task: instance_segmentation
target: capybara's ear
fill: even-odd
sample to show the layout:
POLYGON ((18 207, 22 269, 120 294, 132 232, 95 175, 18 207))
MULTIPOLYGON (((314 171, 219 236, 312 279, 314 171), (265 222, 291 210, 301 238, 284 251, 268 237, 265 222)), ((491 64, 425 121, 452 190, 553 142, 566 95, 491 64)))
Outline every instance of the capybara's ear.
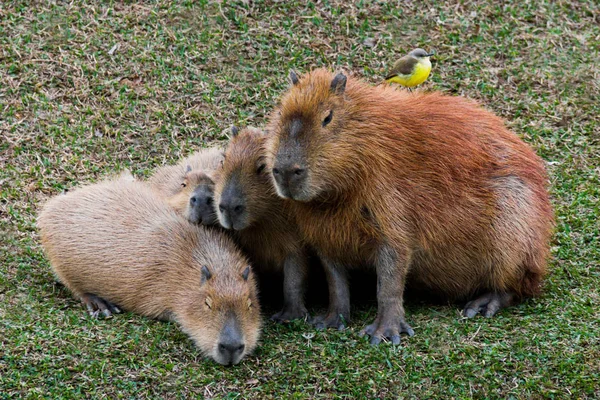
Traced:
POLYGON ((333 79, 331 83, 330 90, 335 94, 340 95, 344 93, 346 85, 347 79, 347 78, 344 74, 340 72, 333 79))
POLYGON ((299 78, 295 71, 294 70, 290 70, 289 75, 290 80, 293 85, 297 85, 299 82, 299 78))
POLYGON ((250 267, 249 266, 243 271, 242 276, 245 281, 247 281, 249 276, 250 271, 250 267))
POLYGON ((201 270, 202 279, 202 283, 204 283, 209 280, 211 279, 212 275, 209 269, 205 266, 203 266, 201 270))
POLYGON ((238 128, 234 125, 232 125, 230 129, 231 135, 232 137, 236 137, 237 136, 239 132, 238 128))

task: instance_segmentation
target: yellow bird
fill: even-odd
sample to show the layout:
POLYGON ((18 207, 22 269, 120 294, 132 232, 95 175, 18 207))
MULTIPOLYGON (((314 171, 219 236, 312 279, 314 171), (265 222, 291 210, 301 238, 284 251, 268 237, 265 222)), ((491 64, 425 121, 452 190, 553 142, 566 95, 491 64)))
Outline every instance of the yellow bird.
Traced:
POLYGON ((434 52, 428 53, 422 49, 418 48, 413 50, 407 55, 399 59, 394 65, 384 80, 389 83, 397 83, 410 89, 411 88, 425 82, 429 75, 431 70, 430 57, 434 55, 434 52))

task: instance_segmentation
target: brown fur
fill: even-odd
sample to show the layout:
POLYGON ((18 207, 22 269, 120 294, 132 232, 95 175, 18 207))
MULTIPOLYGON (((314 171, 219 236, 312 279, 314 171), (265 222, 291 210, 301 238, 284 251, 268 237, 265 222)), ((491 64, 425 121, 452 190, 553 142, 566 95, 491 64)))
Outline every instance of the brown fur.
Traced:
POLYGON ((153 318, 175 320, 206 355, 222 363, 217 350, 224 323, 233 314, 243 333, 246 353, 252 351, 258 341, 260 326, 260 313, 253 273, 244 280, 243 274, 249 263, 229 238, 217 231, 191 225, 179 216, 152 190, 144 183, 127 179, 118 179, 84 187, 51 199, 43 208, 38 219, 43 246, 58 277, 77 297, 84 299, 91 293, 124 309, 153 318), (207 266, 212 276, 203 280, 202 266, 207 266))
POLYGON ((180 184, 180 191, 176 194, 166 199, 167 203, 177 212, 185 217, 186 219, 191 220, 190 198, 196 188, 200 185, 206 185, 214 190, 214 183, 213 178, 204 172, 197 170, 192 170, 185 174, 180 184))
MULTIPOLYGON (((232 138, 226 150, 223 166, 215 176, 215 206, 221 203, 224 188, 235 178, 239 185, 239 189, 247 210, 243 229, 233 231, 233 237, 250 258, 252 265, 264 270, 284 271, 284 310, 273 317, 281 321, 302 317, 306 314, 303 299, 304 284, 307 257, 306 250, 301 241, 298 229, 288 211, 284 206, 284 200, 278 197, 274 189, 265 161, 267 136, 261 129, 247 128, 232 138), (258 172, 262 165, 263 170, 258 172)), ((218 212, 222 225, 229 229, 228 223, 223 225, 223 215, 218 212)))
POLYGON ((182 190, 182 183, 188 171, 188 166, 193 171, 197 171, 202 172, 211 178, 213 174, 220 165, 223 158, 223 149, 217 146, 198 150, 191 155, 181 160, 174 165, 163 166, 157 169, 148 180, 148 183, 155 189, 166 197, 171 197, 179 194, 182 190))
MULTIPOLYGON (((408 93, 385 86, 372 87, 350 76, 342 95, 332 89, 332 73, 320 68, 306 75, 284 95, 279 109, 274 112, 270 122, 272 133, 270 164, 276 166, 290 157, 308 171, 306 179, 282 195, 296 199, 291 204, 305 239, 324 257, 344 266, 377 264, 382 246, 388 246, 395 262, 394 272, 387 278, 401 297, 408 273, 413 284, 430 289, 451 299, 465 299, 481 292, 515 293, 518 297, 535 295, 545 274, 553 216, 546 188, 546 176, 542 162, 526 144, 504 126, 503 121, 468 99, 433 93, 408 93), (294 135, 289 135, 294 121, 302 128, 294 135), (333 110, 331 122, 323 128, 324 119, 333 110)), ((401 300, 397 312, 403 316, 401 300)))

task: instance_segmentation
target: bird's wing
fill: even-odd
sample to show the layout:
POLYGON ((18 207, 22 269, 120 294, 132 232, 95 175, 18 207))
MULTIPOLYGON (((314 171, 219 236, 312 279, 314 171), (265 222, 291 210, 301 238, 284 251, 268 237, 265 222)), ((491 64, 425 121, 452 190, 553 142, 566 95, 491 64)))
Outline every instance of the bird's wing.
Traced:
POLYGON ((405 56, 396 61, 396 62, 388 74, 385 79, 389 79, 397 75, 410 75, 413 71, 415 66, 418 62, 418 60, 411 56, 405 56))

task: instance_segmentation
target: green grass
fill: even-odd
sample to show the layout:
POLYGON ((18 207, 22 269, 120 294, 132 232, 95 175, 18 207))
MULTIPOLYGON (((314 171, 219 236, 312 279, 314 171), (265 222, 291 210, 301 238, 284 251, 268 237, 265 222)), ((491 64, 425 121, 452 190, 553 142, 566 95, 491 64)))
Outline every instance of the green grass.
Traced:
POLYGON ((176 397, 259 398, 263 397, 428 398, 600 398, 600 205, 600 8, 595 1, 544 0, 497 2, 362 2, 323 1, 311 6, 299 1, 177 2, 34 2, 2 1, 0 12, 0 397, 176 397), (267 321, 260 348, 240 365, 227 369, 201 357, 177 326, 127 314, 105 321, 92 320, 66 290, 56 286, 36 234, 35 216, 44 200, 70 187, 94 181, 115 170, 127 168, 144 177, 155 167, 173 161, 210 142, 226 139, 222 131, 233 123, 260 125, 286 87, 289 67, 302 72, 318 66, 346 68, 376 83, 393 60, 416 45, 437 50, 432 77, 422 88, 475 98, 500 116, 547 161, 557 221, 550 275, 543 295, 490 319, 461 320, 457 306, 409 302, 407 319, 418 333, 398 346, 371 347, 357 332, 376 315, 372 302, 357 306, 349 330, 318 332, 301 322, 281 327, 267 321))

